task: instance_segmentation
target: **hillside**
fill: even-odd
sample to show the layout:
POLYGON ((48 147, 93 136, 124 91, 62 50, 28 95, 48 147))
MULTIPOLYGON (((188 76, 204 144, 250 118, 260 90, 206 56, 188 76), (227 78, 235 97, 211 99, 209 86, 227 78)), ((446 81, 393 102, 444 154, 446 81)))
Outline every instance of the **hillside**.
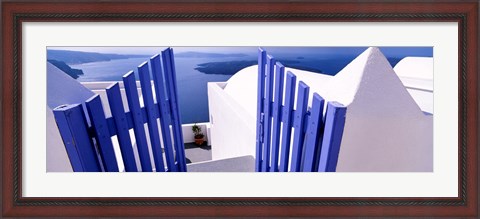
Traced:
MULTIPOLYGON (((241 61, 237 61, 215 62, 211 62, 199 64, 197 66, 195 69, 203 73, 208 74, 216 74, 229 75, 233 75, 244 68, 257 64, 257 60, 243 60, 241 61)), ((318 73, 322 73, 322 70, 308 65, 296 60, 280 60, 282 64, 283 64, 287 67, 295 68, 303 70, 310 71, 318 73)))
POLYGON ((83 75, 83 71, 80 69, 74 69, 72 68, 64 62, 63 61, 53 60, 48 60, 46 61, 52 64, 56 67, 63 71, 64 72, 68 75, 75 79, 76 79, 80 76, 78 75, 83 75))
POLYGON ((109 54, 89 52, 70 51, 64 50, 52 50, 48 49, 47 52, 47 60, 54 60, 61 61, 67 64, 79 64, 93 62, 105 61, 109 61, 115 59, 121 59, 134 58, 147 57, 150 55, 131 55, 109 54))

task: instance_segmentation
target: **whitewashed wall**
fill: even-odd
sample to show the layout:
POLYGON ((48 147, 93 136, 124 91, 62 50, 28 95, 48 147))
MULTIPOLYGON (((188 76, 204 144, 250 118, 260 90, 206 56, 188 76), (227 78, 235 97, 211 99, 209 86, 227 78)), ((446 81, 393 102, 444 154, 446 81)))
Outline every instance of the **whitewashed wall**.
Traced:
POLYGON ((229 158, 247 155, 255 155, 255 119, 250 116, 242 105, 240 105, 223 90, 226 84, 225 82, 217 82, 219 83, 210 82, 208 85, 209 109, 210 115, 210 136, 212 147, 212 160, 229 158))

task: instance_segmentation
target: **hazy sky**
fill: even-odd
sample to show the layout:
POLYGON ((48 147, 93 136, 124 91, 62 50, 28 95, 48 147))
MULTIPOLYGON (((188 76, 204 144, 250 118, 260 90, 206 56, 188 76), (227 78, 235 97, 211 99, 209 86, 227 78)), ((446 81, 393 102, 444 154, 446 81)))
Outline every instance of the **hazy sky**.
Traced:
MULTIPOLYGON (((136 54, 153 55, 159 53, 167 47, 48 47, 48 49, 61 50, 81 51, 86 52, 110 53, 121 54, 136 54)), ((174 47, 174 52, 183 52, 195 50, 200 52, 223 53, 239 53, 252 51, 256 47, 174 47)))
MULTIPOLYGON (((281 53, 286 53, 294 55, 303 54, 301 55, 320 54, 350 55, 357 55, 364 51, 368 47, 293 47, 286 49, 286 47, 265 47, 269 53, 274 54, 278 52, 281 53)), ((167 47, 49 47, 46 49, 78 51, 89 52, 122 54, 131 54, 154 55, 159 53, 167 47)), ((193 51, 197 52, 220 53, 243 53, 255 55, 258 47, 245 47, 173 47, 175 53, 193 51)), ((405 56, 420 56, 433 57, 433 47, 380 47, 381 51, 388 57, 405 56)))

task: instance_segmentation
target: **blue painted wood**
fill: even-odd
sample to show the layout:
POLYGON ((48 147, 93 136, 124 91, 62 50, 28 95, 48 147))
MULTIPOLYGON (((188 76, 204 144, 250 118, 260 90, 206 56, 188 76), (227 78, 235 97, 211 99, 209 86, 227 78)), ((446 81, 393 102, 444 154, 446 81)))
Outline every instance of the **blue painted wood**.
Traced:
POLYGON ((53 110, 58 126, 74 171, 89 172, 98 172, 102 171, 94 145, 88 133, 88 125, 82 105, 78 104, 73 105, 66 105, 58 107, 53 110))
MULTIPOLYGON (((298 82, 297 100, 296 110, 293 109, 296 78, 294 74, 290 72, 287 73, 285 87, 283 85, 285 75, 283 67, 280 63, 275 64, 274 58, 267 54, 264 49, 259 48, 258 59, 257 111, 256 154, 256 159, 255 168, 257 172, 261 171, 265 172, 288 171, 294 172, 303 171, 320 171, 318 165, 321 159, 321 153, 323 153, 321 142, 325 142, 323 136, 324 127, 323 110, 325 102, 321 96, 317 94, 313 94, 312 109, 308 109, 309 87, 302 81, 298 82), (282 106, 282 95, 285 94, 284 101, 285 106, 282 106), (273 92, 273 79, 275 76, 275 87, 273 92), (294 133, 292 142, 292 128, 294 133)), ((339 142, 337 147, 333 147, 333 153, 337 157, 329 158, 327 163, 335 163, 335 167, 338 158, 339 142)), ((341 135, 333 134, 332 141, 337 142, 341 141, 341 135)), ((340 128, 335 128, 332 132, 339 133, 340 128)), ((341 130, 343 132, 343 124, 341 130)))
POLYGON ((314 92, 312 106, 310 113, 306 132, 305 153, 304 155, 303 172, 308 172, 317 171, 318 167, 320 152, 321 144, 318 144, 321 142, 323 135, 323 114, 324 100, 321 96, 314 92))
POLYGON ((168 48, 161 52, 161 56, 162 62, 164 81, 166 100, 168 103, 168 110, 169 127, 171 126, 170 132, 172 136, 172 146, 174 154, 174 158, 175 164, 177 171, 181 172, 182 171, 180 166, 179 165, 178 160, 180 155, 177 149, 176 138, 175 134, 176 130, 174 126, 175 121, 173 117, 173 105, 172 107, 173 101, 171 95, 172 91, 174 93, 173 88, 170 84, 170 82, 174 80, 173 79, 170 72, 172 71, 171 66, 169 50, 168 48))
POLYGON ((150 59, 150 61, 154 83, 157 102, 157 106, 160 112, 159 115, 162 134, 162 138, 164 145, 165 154, 167 165, 168 171, 175 172, 178 170, 175 164, 174 149, 171 137, 171 133, 169 127, 171 123, 170 114, 170 106, 169 102, 166 98, 165 89, 164 78, 161 64, 160 55, 156 55, 150 59))
POLYGON ((274 100, 272 106, 272 113, 273 121, 272 134, 271 155, 270 172, 279 172, 279 162, 278 164, 279 159, 280 137, 281 119, 281 115, 282 115, 281 111, 283 96, 284 77, 285 71, 285 67, 279 62, 276 63, 275 83, 275 87, 274 92, 275 90, 274 100))
MULTIPOLYGON (((116 128, 115 121, 113 117, 109 117, 107 118, 106 118, 110 133, 110 136, 113 136, 118 134, 116 128)), ((124 112, 126 119, 128 129, 132 129, 134 125, 132 115, 132 113, 128 111, 126 112, 124 112)), ((146 111, 144 107, 141 108, 141 109, 144 122, 145 123, 147 122, 146 111)), ((158 115, 158 112, 157 113, 158 115)))
POLYGON ((292 119, 294 99, 295 88, 296 80, 296 76, 288 70, 286 78, 285 91, 285 102, 284 106, 282 110, 283 112, 282 119, 283 125, 282 129, 281 152, 280 164, 279 171, 284 172, 288 171, 289 158, 290 152, 291 139, 292 123, 292 119))
MULTIPOLYGON (((186 171, 186 163, 180 115, 178 105, 177 89, 173 49, 169 48, 162 51, 163 71, 159 55, 151 59, 154 77, 155 91, 158 100, 155 104, 151 88, 149 67, 147 63, 143 63, 138 68, 145 107, 140 107, 134 73, 128 72, 123 78, 130 112, 125 112, 118 83, 114 84, 106 89, 113 117, 106 118, 100 100, 97 96, 87 101, 88 111, 92 118, 92 127, 88 125, 89 118, 82 112, 87 140, 91 143, 96 156, 98 156, 92 138, 95 137, 102 157, 102 163, 108 171, 118 171, 118 167, 112 164, 116 162, 110 137, 117 135, 126 171, 138 171, 133 154, 132 142, 129 135, 129 129, 133 128, 143 171, 152 171, 148 146, 145 134, 144 124, 149 125, 150 139, 156 169, 170 171, 186 171), (163 153, 156 118, 160 119, 168 170, 163 163, 163 153), (171 124, 173 131, 169 130, 171 124), (88 137, 89 133, 94 137, 88 137), (173 135, 173 139, 169 136, 173 135)), ((71 161, 77 170, 85 170, 81 155, 76 149, 72 154, 71 161)), ((72 131, 67 119, 64 114, 63 121, 58 122, 59 127, 67 127, 70 129, 62 128, 67 135, 72 131)), ((72 151, 76 147, 70 147, 66 149, 72 151)), ((102 168, 97 157, 98 168, 102 168)), ((69 139, 75 139, 71 135, 69 139)), ((78 143, 78 140, 70 142, 78 143)), ((60 113, 57 117, 62 118, 60 113)))
POLYGON ((106 89, 106 91, 113 119, 115 122, 117 137, 121 151, 122 157, 126 172, 137 172, 138 170, 135 160, 132 145, 131 139, 129 133, 129 127, 126 114, 124 110, 122 99, 118 82, 112 85, 106 89))
POLYGON ((302 171, 301 166, 303 150, 304 138, 304 131, 305 127, 304 125, 305 117, 307 110, 308 99, 309 93, 309 87, 301 80, 298 85, 296 109, 294 115, 294 135, 292 149, 292 154, 290 166, 290 172, 297 172, 302 171))
POLYGON ((169 52, 171 65, 170 64, 171 70, 170 74, 172 75, 173 81, 173 82, 168 85, 173 86, 174 90, 174 94, 171 94, 173 102, 171 106, 173 107, 172 109, 174 113, 173 112, 173 117, 177 122, 173 124, 176 129, 176 134, 174 131, 174 135, 176 138, 177 142, 179 142, 179 144, 177 144, 180 156, 179 157, 179 166, 182 166, 181 171, 187 171, 185 151, 183 139, 182 126, 180 111, 178 105, 178 91, 177 86, 176 71, 174 57, 173 48, 169 48, 169 52))
POLYGON ((93 129, 95 134, 95 138, 102 158, 102 163, 104 168, 106 172, 118 172, 119 170, 114 150, 109 129, 103 108, 101 100, 99 95, 96 95, 86 101, 86 106, 87 110, 91 123, 93 129))
POLYGON ((262 161, 263 139, 263 107, 264 97, 265 77, 266 51, 260 47, 258 50, 258 64, 257 97, 257 116, 256 139, 256 161, 255 168, 256 172, 260 172, 262 168, 262 161))
POLYGON ((185 152, 183 140, 183 136, 181 126, 180 114, 178 109, 176 81, 174 60, 173 55, 173 50, 170 48, 165 49, 167 50, 162 51, 162 57, 164 65, 165 79, 168 91, 167 96, 170 102, 171 113, 173 132, 175 151, 178 170, 181 172, 187 172, 186 165, 185 152))
MULTIPOLYGON (((148 116, 146 107, 141 107, 140 109, 142 117, 140 118, 142 118, 142 122, 145 123, 149 122, 148 121, 148 116)), ((155 111, 151 112, 154 114, 155 114, 155 111)))
POLYGON ((161 146, 157 121, 156 108, 158 112, 157 106, 155 106, 153 97, 152 88, 150 77, 150 73, 147 61, 138 67, 138 71, 142 90, 142 94, 145 110, 146 108, 147 119, 150 141, 156 169, 156 172, 165 172, 165 166, 163 160, 163 154, 161 146))
POLYGON ((325 122, 325 129, 323 138, 321 151, 318 172, 335 172, 337 164, 340 147, 345 123, 346 111, 346 107, 339 103, 335 102, 328 102, 327 107, 325 122))
POLYGON ((133 71, 131 71, 123 76, 123 80, 129 108, 133 118, 135 138, 141 165, 142 169, 142 172, 152 172, 152 166, 150 160, 150 155, 147 142, 142 114, 139 101, 138 91, 136 85, 135 77, 133 71))
POLYGON ((273 57, 267 54, 267 60, 266 81, 265 88, 264 111, 264 118, 263 125, 264 129, 263 136, 263 144, 262 169, 263 172, 268 172, 270 168, 271 132, 271 123, 272 125, 271 116, 271 107, 273 94, 273 90, 274 70, 276 61, 273 57))
POLYGON ((113 118, 114 117, 110 117, 106 118, 106 121, 108 126, 109 134, 110 136, 114 136, 117 135, 116 129, 115 122, 113 118))
POLYGON ((74 172, 83 172, 84 170, 80 156, 79 152, 77 150, 76 141, 77 136, 75 132, 74 134, 70 128, 71 122, 67 116, 67 114, 72 107, 76 107, 81 106, 78 104, 74 105, 62 105, 54 109, 53 110, 54 115, 58 128, 66 149, 68 157, 69 157, 70 163, 74 172))

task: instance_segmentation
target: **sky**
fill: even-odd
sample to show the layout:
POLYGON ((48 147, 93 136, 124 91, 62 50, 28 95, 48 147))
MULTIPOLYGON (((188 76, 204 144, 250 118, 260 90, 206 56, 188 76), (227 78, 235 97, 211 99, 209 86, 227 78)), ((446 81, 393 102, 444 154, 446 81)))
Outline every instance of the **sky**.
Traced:
MULTIPOLYGON (((86 52, 110 53, 121 54, 134 54, 149 55, 153 55, 158 53, 167 47, 48 47, 48 49, 61 50, 81 51, 86 52)), ((192 48, 195 48, 195 51, 207 52, 216 53, 239 53, 251 51, 252 47, 174 47, 175 52, 183 52, 192 51, 192 48)))
MULTIPOLYGON (((167 47, 48 47, 48 49, 59 50, 65 50, 102 53, 127 54, 155 55, 159 53, 167 47)), ((320 47, 321 50, 316 49, 317 47, 294 47, 286 49, 285 47, 265 47, 270 53, 283 52, 302 54, 306 55, 323 53, 327 54, 346 55, 350 55, 355 54, 356 56, 368 48, 366 47, 320 47)), ((219 53, 250 53, 256 55, 257 47, 243 47, 173 47, 175 52, 178 53, 192 51, 198 52, 219 53)), ((408 56, 418 56, 433 57, 433 47, 380 47, 381 51, 388 57, 404 56, 408 53, 408 56)))

